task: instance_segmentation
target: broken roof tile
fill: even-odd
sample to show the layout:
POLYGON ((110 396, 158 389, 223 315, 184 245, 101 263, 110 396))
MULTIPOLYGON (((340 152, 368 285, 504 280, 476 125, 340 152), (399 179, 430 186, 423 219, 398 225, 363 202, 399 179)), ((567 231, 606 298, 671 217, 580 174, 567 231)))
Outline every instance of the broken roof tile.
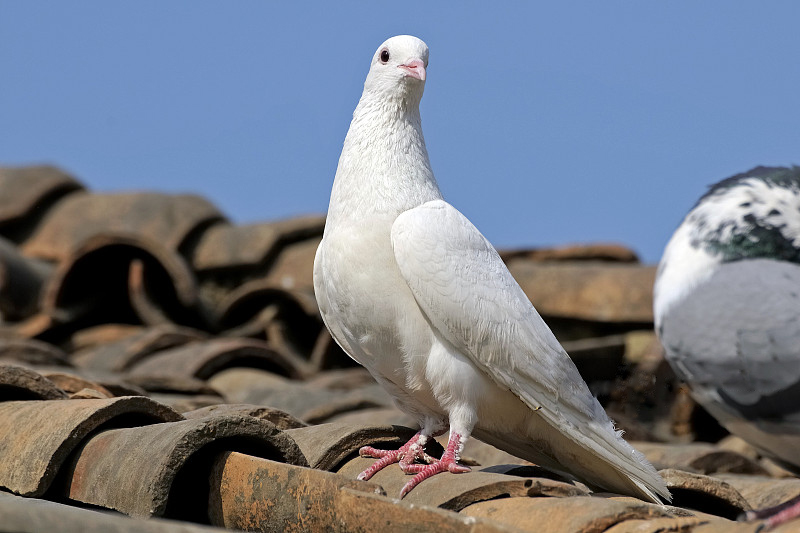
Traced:
POLYGON ((118 510, 133 517, 172 516, 187 519, 203 519, 202 514, 197 515, 198 509, 205 509, 208 499, 207 481, 215 458, 221 451, 236 450, 295 464, 306 465, 305 458, 292 439, 269 422, 248 416, 223 415, 144 426, 106 430, 95 435, 80 448, 66 476, 67 490, 65 495, 70 499, 93 505, 118 510))
POLYGON ((0 401, 21 400, 55 400, 67 398, 67 394, 53 382, 33 370, 14 364, 0 364, 0 401))
POLYGON ((180 415, 169 408, 144 397, 123 397, 107 399, 22 401, 0 402, 0 422, 2 426, 3 444, 0 448, 0 485, 15 493, 26 496, 42 496, 49 487, 65 460, 87 435, 97 428, 115 419, 118 423, 150 423, 182 419, 180 415))

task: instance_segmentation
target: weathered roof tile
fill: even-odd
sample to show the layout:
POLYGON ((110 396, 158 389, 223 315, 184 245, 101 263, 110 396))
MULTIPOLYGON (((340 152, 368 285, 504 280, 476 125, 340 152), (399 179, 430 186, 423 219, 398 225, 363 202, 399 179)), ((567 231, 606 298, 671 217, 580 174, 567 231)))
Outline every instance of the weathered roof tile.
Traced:
POLYGON ((227 450, 238 450, 300 465, 306 464, 305 458, 293 440, 269 422, 246 416, 224 415, 137 427, 106 430, 92 437, 81 447, 66 476, 67 488, 66 496, 76 501, 117 510, 134 517, 163 516, 181 516, 189 510, 205 507, 208 497, 204 484, 211 472, 211 466, 217 454, 227 450))
POLYGON ((0 402, 0 433, 3 437, 0 451, 0 486, 20 495, 31 496, 40 496, 45 493, 68 456, 92 431, 114 419, 128 423, 133 419, 143 423, 150 423, 182 419, 180 415, 172 410, 145 397, 123 397, 104 400, 61 400, 0 402))

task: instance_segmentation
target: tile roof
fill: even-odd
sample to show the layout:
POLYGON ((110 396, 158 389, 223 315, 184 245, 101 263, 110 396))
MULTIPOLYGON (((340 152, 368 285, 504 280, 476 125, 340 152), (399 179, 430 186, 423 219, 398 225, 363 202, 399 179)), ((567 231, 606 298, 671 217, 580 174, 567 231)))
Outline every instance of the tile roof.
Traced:
MULTIPOLYGON (((395 497, 408 478, 396 468, 387 468, 365 483, 354 478, 371 461, 357 456, 360 446, 396 447, 414 434, 409 417, 395 408, 387 394, 331 341, 318 316, 311 283, 312 262, 325 217, 309 216, 245 226, 232 225, 210 202, 197 196, 150 193, 94 194, 73 177, 53 167, 0 168, 0 531, 116 531, 193 532, 232 529, 260 531, 507 531, 641 533, 675 531, 704 533, 756 531, 758 524, 733 522, 741 511, 772 505, 800 495, 800 481, 737 438, 729 437, 697 406, 666 365, 652 331, 651 289, 654 272, 624 246, 600 244, 503 252, 509 267, 572 356, 587 382, 634 443, 660 470, 675 497, 671 505, 660 506, 609 493, 591 493, 586 487, 473 439, 463 453, 472 474, 434 476, 399 501, 395 497)), ((776 531, 800 530, 795 521, 776 531)), ((430 453, 442 453, 433 441, 430 453)))

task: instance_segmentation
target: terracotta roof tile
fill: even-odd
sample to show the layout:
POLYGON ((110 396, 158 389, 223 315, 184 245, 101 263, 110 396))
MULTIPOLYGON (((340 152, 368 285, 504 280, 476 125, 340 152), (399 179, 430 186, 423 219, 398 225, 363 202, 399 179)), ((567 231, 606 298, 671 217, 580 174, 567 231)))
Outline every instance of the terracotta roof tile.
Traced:
POLYGON ((67 398, 67 394, 53 382, 47 379, 38 373, 22 366, 11 364, 0 364, 0 401, 38 399, 36 400, 54 400, 67 398))
POLYGON ((3 444, 0 448, 0 486, 20 495, 39 497, 45 493, 70 453, 79 446, 84 438, 97 428, 114 420, 118 422, 134 419, 151 423, 181 419, 180 415, 168 408, 145 397, 123 397, 104 400, 60 400, 0 402, 0 422, 2 426, 3 444))
POLYGON ((223 415, 144 426, 105 430, 90 438, 80 449, 65 477, 67 497, 80 502, 118 510, 133 517, 164 516, 181 516, 191 509, 204 508, 209 497, 203 482, 208 479, 214 459, 221 451, 238 450, 299 465, 306 464, 305 458, 291 438, 267 421, 240 415, 223 415))
MULTIPOLYGON (((81 530, 77 523, 112 531, 195 531, 188 522, 215 523, 246 529, 360 531, 399 529, 409 531, 699 532, 755 531, 757 525, 731 522, 742 509, 775 504, 800 494, 800 481, 735 438, 715 442, 726 434, 693 400, 668 367, 652 330, 650 303, 653 268, 638 264, 630 251, 618 246, 596 245, 504 253, 506 259, 599 398, 629 437, 661 441, 636 443, 663 471, 675 497, 672 505, 654 506, 626 496, 589 492, 586 487, 471 438, 461 456, 474 472, 433 476, 400 501, 394 498, 408 478, 394 464, 366 483, 354 478, 371 460, 357 457, 360 446, 397 447, 413 435, 413 420, 396 409, 385 392, 334 343, 321 322, 311 287, 311 266, 324 219, 311 217, 240 227, 229 224, 205 199, 155 194, 93 195, 70 177, 51 168, 0 170, 0 240, 0 282, 0 487, 28 495, 39 495, 71 505, 0 495, 0 531, 81 530), (86 504, 142 516, 162 513, 181 521, 140 521, 78 509, 86 504), (48 518, 30 518, 42 528, 15 527, 35 511, 48 518), (19 246, 59 264, 25 256, 19 246)), ((428 452, 442 454, 440 442, 431 441, 428 452)), ((777 531, 796 530, 797 520, 777 531)))
POLYGON ((70 193, 84 189, 83 185, 73 177, 57 168, 50 166, 31 166, 29 167, 10 167, 0 168, 0 234, 16 242, 20 242, 52 204, 70 193))
POLYGON ((142 192, 136 193, 102 194, 76 193, 63 198, 51 208, 31 236, 22 246, 26 254, 50 260, 63 261, 72 255, 92 237, 105 234, 114 234, 144 237, 161 244, 171 250, 179 250, 195 232, 225 218, 209 201, 194 195, 172 195, 142 192))
POLYGON ((85 509, 34 498, 24 498, 0 492, 0 516, 4 517, 0 523, 0 533, 40 533, 46 531, 62 533, 85 533, 91 531, 107 533, 223 533, 225 529, 160 519, 139 520, 122 515, 85 509))
POLYGON ((98 343, 93 346, 72 354, 71 361, 78 366, 117 372, 125 371, 141 360, 159 351, 176 347, 191 342, 207 338, 208 334, 202 331, 190 328, 181 327, 171 324, 162 325, 139 329, 134 332, 128 332, 121 339, 98 343))
POLYGON ((616 524, 629 520, 671 517, 670 513, 658 506, 641 502, 635 504, 585 496, 577 498, 508 498, 477 502, 460 512, 469 516, 489 518, 528 531, 535 531, 544 533, 581 532, 603 532, 616 524))
MULTIPOLYGON (((311 467, 327 470, 336 471, 342 465, 344 461, 357 455, 358 451, 362 446, 371 445, 380 448, 402 445, 414 435, 415 431, 401 426, 354 426, 349 424, 329 423, 300 428, 287 430, 288 434, 294 439, 303 452, 311 467)), ((433 455, 444 451, 434 443, 430 451, 433 455)))
POLYGON ((514 260, 509 262, 509 269, 539 311, 544 316, 567 317, 604 322, 634 322, 645 323, 652 322, 652 286, 655 274, 655 267, 635 264, 590 262, 572 263, 565 262, 541 263, 514 260))
POLYGON ((128 376, 168 376, 207 379, 225 368, 234 367, 247 367, 264 369, 289 377, 299 376, 300 372, 297 367, 294 360, 275 350, 267 343, 253 339, 235 338, 218 338, 209 340, 193 342, 153 353, 137 362, 128 372, 128 376))

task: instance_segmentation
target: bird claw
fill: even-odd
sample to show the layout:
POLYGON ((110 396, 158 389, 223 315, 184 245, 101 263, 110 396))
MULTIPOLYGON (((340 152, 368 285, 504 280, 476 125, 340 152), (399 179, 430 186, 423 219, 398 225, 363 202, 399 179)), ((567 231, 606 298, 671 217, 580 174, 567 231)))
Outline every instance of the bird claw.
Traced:
POLYGON ((360 480, 368 480, 375 474, 387 466, 394 463, 399 463, 400 469, 406 472, 409 467, 413 466, 416 460, 420 460, 426 463, 432 463, 438 460, 424 452, 424 443, 428 438, 418 433, 407 442, 407 443, 397 450, 385 450, 379 449, 369 446, 365 446, 359 449, 359 455, 363 457, 369 457, 379 459, 356 477, 360 480))
POLYGON ((443 456, 443 458, 431 464, 423 465, 416 464, 410 465, 406 473, 417 473, 414 477, 404 485, 400 493, 401 499, 414 488, 423 481, 434 475, 447 471, 454 474, 471 472, 471 468, 460 464, 452 457, 443 456))

